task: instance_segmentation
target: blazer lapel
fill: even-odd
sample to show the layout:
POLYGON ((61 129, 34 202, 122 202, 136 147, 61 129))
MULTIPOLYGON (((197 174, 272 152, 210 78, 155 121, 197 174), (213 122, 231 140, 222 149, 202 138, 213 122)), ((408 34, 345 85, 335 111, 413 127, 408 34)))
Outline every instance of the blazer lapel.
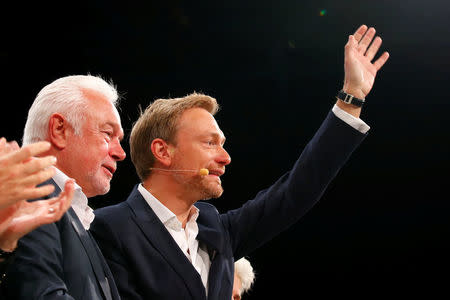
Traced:
MULTIPOLYGON (((72 208, 70 208, 66 213, 84 248, 87 254, 90 261, 96 277, 99 283, 103 293, 105 299, 112 300, 111 291, 105 272, 105 268, 103 268, 102 263, 107 267, 106 263, 99 249, 94 240, 88 233, 84 228, 78 218, 75 212, 72 208)), ((39 185, 40 186, 47 184, 51 184, 55 186, 55 189, 53 193, 43 198, 48 199, 58 196, 61 190, 54 180, 51 179, 39 185)), ((113 287, 116 289, 114 282, 113 283, 113 287)), ((113 280, 111 276, 109 280, 113 280)), ((115 298, 119 298, 116 296, 115 294, 115 298)), ((118 296, 118 292, 116 293, 118 296)))
MULTIPOLYGON (((199 232, 197 238, 199 242, 203 244, 207 247, 211 263, 208 279, 208 299, 219 299, 219 291, 221 291, 221 286, 223 278, 217 278, 221 276, 216 276, 216 274, 220 274, 219 270, 223 268, 222 263, 224 262, 217 258, 219 254, 224 255, 224 238, 223 233, 210 226, 211 224, 209 218, 205 216, 205 212, 200 209, 200 214, 197 220, 199 229, 199 232)), ((212 217, 217 219, 217 216, 212 217)))
POLYGON ((199 217, 198 222, 199 232, 197 238, 200 241, 206 245, 208 249, 210 258, 212 262, 217 252, 223 252, 223 246, 224 240, 222 232, 220 232, 199 222, 201 220, 199 217))
POLYGON ((112 300, 113 299, 120 299, 119 293, 117 289, 117 287, 115 283, 114 278, 108 265, 95 239, 92 235, 90 231, 89 230, 87 231, 91 239, 98 254, 98 257, 101 262, 102 267, 103 265, 103 270, 107 279, 107 283, 109 286, 112 300))
POLYGON ((137 187, 135 187, 127 200, 134 214, 133 219, 146 238, 156 250, 160 253, 179 275, 184 281, 188 290, 190 291, 193 299, 206 299, 205 289, 200 276, 164 226, 137 189, 137 187))
MULTIPOLYGON (((102 263, 105 267, 104 270, 106 274, 107 282, 106 282, 108 285, 110 289, 107 289, 108 292, 109 290, 111 294, 110 298, 115 300, 120 299, 120 297, 114 278, 108 265, 105 259, 101 253, 100 257, 101 261, 102 259, 102 263)), ((98 247, 98 245, 96 245, 97 248, 100 253, 102 252, 101 251, 98 247)))
POLYGON ((82 244, 85 249, 90 261, 96 277, 101 287, 105 299, 112 300, 111 291, 104 269, 101 263, 101 259, 99 255, 100 254, 96 249, 97 246, 95 242, 84 228, 78 218, 74 210, 71 207, 67 212, 72 225, 79 237, 82 244))

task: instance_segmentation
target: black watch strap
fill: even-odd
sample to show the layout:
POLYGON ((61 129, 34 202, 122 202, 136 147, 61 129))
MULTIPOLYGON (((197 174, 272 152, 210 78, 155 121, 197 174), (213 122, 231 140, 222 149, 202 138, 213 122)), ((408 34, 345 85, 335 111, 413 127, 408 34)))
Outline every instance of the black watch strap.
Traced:
POLYGON ((337 98, 345 103, 354 105, 360 107, 362 107, 365 101, 366 100, 357 98, 350 94, 345 93, 343 90, 340 90, 337 95, 337 98))

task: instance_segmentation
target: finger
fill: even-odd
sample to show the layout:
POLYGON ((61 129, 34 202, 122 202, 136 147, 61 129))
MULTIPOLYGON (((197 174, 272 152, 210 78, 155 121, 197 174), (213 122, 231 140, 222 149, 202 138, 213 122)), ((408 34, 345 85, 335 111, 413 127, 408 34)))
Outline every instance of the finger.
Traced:
POLYGON ((1 152, 3 155, 11 153, 19 149, 17 142, 14 141, 10 142, 8 142, 5 138, 4 141, 4 145, 2 147, 1 152))
POLYGON ((366 53, 366 57, 369 59, 370 62, 374 58, 382 43, 382 42, 381 38, 377 36, 372 43, 366 53))
POLYGON ((32 186, 34 187, 25 187, 19 184, 15 186, 15 189, 11 189, 8 193, 8 197, 6 201, 3 201, 0 206, 0 209, 19 202, 26 200, 40 199, 54 192, 55 187, 51 184, 38 187, 32 186))
MULTIPOLYGON (((58 202, 56 207, 55 208, 55 213, 53 217, 52 217, 54 222, 60 219, 69 208, 71 206, 72 200, 74 193, 74 181, 72 180, 67 180, 64 189, 57 198, 55 198, 58 202)), ((53 205, 52 208, 54 207, 53 205)))
POLYGON ((365 34, 367 30, 367 26, 366 25, 362 25, 355 31, 354 36, 356 41, 359 42, 363 36, 365 34))
POLYGON ((54 185, 50 184, 42 186, 30 188, 24 191, 24 199, 29 199, 27 200, 35 199, 39 199, 50 194, 54 192, 55 188, 54 185))
POLYGON ((53 215, 49 214, 47 210, 43 210, 44 206, 40 205, 42 206, 36 208, 36 211, 32 212, 26 211, 22 211, 13 218, 8 229, 12 236, 18 239, 20 238, 29 232, 42 225, 52 223, 52 219, 53 215), (45 214, 42 212, 46 212, 45 214))
POLYGON ((19 150, 12 153, 10 159, 12 163, 16 163, 21 162, 29 158, 37 155, 49 150, 51 145, 49 142, 44 141, 40 142, 39 142, 28 145, 23 147, 19 150))
POLYGON ((15 151, 20 149, 20 147, 16 141, 10 141, 12 142, 8 142, 7 144, 10 149, 10 150, 15 151))
POLYGON ((59 200, 57 197, 47 200, 42 200, 30 202, 24 201, 26 203, 26 207, 21 210, 13 220, 14 226, 18 228, 21 227, 20 231, 24 234, 42 225, 52 223, 56 221, 55 216, 59 207, 59 200))
POLYGON ((62 203, 61 208, 62 213, 64 213, 71 205, 74 194, 75 188, 75 184, 74 180, 67 180, 65 186, 63 193, 64 194, 62 198, 61 199, 62 203))
POLYGON ((58 206, 60 205, 60 201, 59 197, 54 197, 50 199, 46 199, 37 201, 35 202, 39 202, 46 203, 49 207, 52 206, 58 206))
MULTIPOLYGON (((21 202, 30 203, 39 202, 37 201, 29 202, 25 200, 29 200, 40 199, 54 192, 55 187, 53 185, 49 184, 44 186, 23 189, 13 195, 9 201, 8 205, 11 205, 13 203, 19 203, 21 202)), ((24 206, 28 207, 29 205, 28 204, 24 204, 24 206)), ((42 201, 46 201, 48 200, 44 200, 42 201)))
POLYGON ((356 48, 358 45, 358 44, 354 36, 353 35, 349 35, 348 41, 344 48, 346 57, 348 54, 349 56, 349 52, 356 48))
POLYGON ((0 140, 0 154, 3 154, 6 144, 6 139, 3 137, 1 137, 0 140))
POLYGON ((61 202, 59 198, 54 198, 56 199, 53 199, 55 203, 48 206, 47 210, 48 211, 43 213, 48 215, 46 216, 49 218, 49 222, 53 222, 59 219, 61 215, 59 212, 61 208, 60 202, 61 204, 61 202))
POLYGON ((48 156, 39 158, 33 157, 32 159, 25 163, 21 165, 22 174, 29 175, 33 174, 39 171, 47 168, 51 166, 56 164, 56 157, 52 156, 48 156))
POLYGON ((388 52, 384 52, 373 64, 378 72, 385 63, 388 59, 390 55, 389 54, 388 52))
POLYGON ((363 37, 359 43, 358 48, 358 50, 359 52, 364 54, 366 51, 374 36, 376 31, 374 31, 376 30, 372 27, 368 29, 363 37))
MULTIPOLYGON (((53 198, 34 201, 23 201, 19 202, 23 204, 20 209, 20 215, 38 216, 42 215, 46 216, 49 212, 50 207, 57 208, 59 207, 59 199, 56 197, 53 198)), ((53 209, 53 214, 55 211, 55 209, 53 209)))
POLYGON ((354 35, 349 35, 347 45, 355 47, 359 44, 358 43, 356 40, 354 35))
POLYGON ((28 176, 17 182, 17 186, 33 187, 46 181, 52 177, 55 173, 56 172, 55 168, 47 168, 28 176))

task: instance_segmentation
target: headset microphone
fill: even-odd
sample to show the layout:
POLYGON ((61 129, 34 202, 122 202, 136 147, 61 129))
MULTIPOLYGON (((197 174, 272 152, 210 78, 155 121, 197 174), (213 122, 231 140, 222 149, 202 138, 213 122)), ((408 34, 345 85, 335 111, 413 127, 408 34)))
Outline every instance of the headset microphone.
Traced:
POLYGON ((209 174, 209 170, 205 168, 204 168, 197 170, 174 170, 158 168, 149 168, 152 170, 156 170, 170 172, 196 172, 201 176, 205 176, 209 174))
POLYGON ((205 168, 201 168, 203 169, 200 169, 198 174, 202 176, 205 176, 209 174, 209 170, 205 168))

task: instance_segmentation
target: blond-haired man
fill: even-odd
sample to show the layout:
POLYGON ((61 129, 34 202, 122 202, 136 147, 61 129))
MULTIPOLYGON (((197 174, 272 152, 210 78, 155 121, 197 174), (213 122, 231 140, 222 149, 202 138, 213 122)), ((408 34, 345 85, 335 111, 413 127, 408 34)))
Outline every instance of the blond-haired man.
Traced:
POLYGON ((291 170, 267 189, 261 192, 251 201, 246 202, 241 208, 220 214, 213 205, 198 200, 220 197, 223 191, 220 178, 231 161, 230 156, 224 148, 225 138, 214 117, 218 107, 215 98, 200 94, 192 94, 182 98, 157 100, 148 107, 133 126, 130 141, 131 157, 141 181, 133 190, 127 200, 117 205, 99 209, 92 225, 92 230, 113 272, 121 295, 127 299, 230 299, 232 294, 234 267, 235 260, 248 255, 297 221, 318 201, 328 185, 366 135, 368 126, 359 119, 363 100, 372 88, 376 73, 388 59, 388 54, 384 53, 372 63, 373 59, 381 44, 381 38, 374 38, 375 29, 362 25, 349 39, 345 49, 345 77, 343 92, 353 95, 357 100, 339 93, 342 100, 338 100, 291 170))

